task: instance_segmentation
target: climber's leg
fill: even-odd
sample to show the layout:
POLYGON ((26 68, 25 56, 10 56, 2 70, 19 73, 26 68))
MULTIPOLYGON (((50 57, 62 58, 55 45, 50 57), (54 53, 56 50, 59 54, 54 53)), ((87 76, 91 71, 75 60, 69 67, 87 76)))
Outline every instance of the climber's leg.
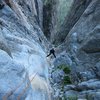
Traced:
POLYGON ((50 53, 46 56, 48 57, 52 54, 50 53))
POLYGON ((55 58, 56 58, 56 57, 55 53, 52 53, 55 58))

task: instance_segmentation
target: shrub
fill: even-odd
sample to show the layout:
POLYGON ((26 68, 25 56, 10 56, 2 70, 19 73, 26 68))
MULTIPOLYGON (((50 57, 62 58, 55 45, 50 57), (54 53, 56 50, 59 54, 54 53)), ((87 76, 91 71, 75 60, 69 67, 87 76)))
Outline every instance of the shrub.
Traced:
POLYGON ((68 65, 63 64, 59 66, 58 67, 58 68, 63 70, 65 73, 66 74, 70 74, 71 71, 68 65))
POLYGON ((64 76, 63 80, 62 81, 64 86, 70 84, 72 84, 71 80, 69 76, 64 76))
POLYGON ((68 100, 78 100, 78 97, 76 96, 70 96, 69 95, 68 100))

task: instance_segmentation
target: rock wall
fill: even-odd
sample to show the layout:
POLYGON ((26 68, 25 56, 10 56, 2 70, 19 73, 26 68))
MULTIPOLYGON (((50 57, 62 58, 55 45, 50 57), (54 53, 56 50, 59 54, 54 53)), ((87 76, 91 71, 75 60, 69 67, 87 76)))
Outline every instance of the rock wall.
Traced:
POLYGON ((55 35, 59 38, 56 38, 54 41, 55 45, 56 44, 62 43, 63 42, 70 31, 80 18, 81 16, 84 12, 88 5, 90 4, 91 0, 74 0, 68 13, 65 17, 65 19, 63 23, 62 24, 62 25, 56 33, 55 35))
POLYGON ((79 99, 100 100, 100 0, 50 0, 29 0, 31 1, 23 0, 1 0, 0 3, 0 62, 0 84, 1 82, 0 89, 0 99, 21 100, 53 100, 53 98, 51 99, 51 92, 50 88, 48 71, 49 63, 46 58, 46 53, 51 44, 47 40, 42 31, 44 29, 45 34, 50 41, 56 45, 61 44, 56 49, 56 54, 57 58, 52 60, 51 61, 52 65, 50 69, 51 75, 51 84, 54 89, 54 95, 53 93, 54 100, 62 100, 71 99, 75 100, 79 99))
MULTIPOLYGON (((54 66, 55 66, 52 71, 52 76, 51 76, 53 80, 53 85, 55 92, 55 98, 59 100, 59 98, 61 98, 65 100, 68 99, 72 98, 75 100, 79 99, 98 100, 100 99, 100 88, 98 84, 100 83, 100 78, 99 74, 100 66, 100 1, 98 0, 92 0, 84 11, 83 13, 75 24, 67 35, 64 42, 57 48, 58 56, 56 60, 54 62, 54 66), (70 74, 69 72, 68 74, 68 70, 71 70, 70 74), (59 68, 58 67, 62 65, 64 66, 59 68), (61 83, 65 82, 64 83, 66 84, 59 84, 61 83), (63 53, 62 51, 63 49, 63 53), (61 55, 60 53, 61 51, 61 55)), ((69 20, 70 22, 70 17, 69 20)), ((73 24, 73 21, 72 22, 73 24)))
POLYGON ((99 17, 100 11, 100 6, 99 8, 100 4, 100 1, 98 0, 94 1, 93 0, 84 12, 80 19, 78 21, 72 29, 68 35, 68 37, 66 39, 67 51, 71 53, 76 55, 76 58, 78 58, 78 61, 82 63, 78 63, 80 64, 84 67, 87 68, 87 66, 91 68, 92 67, 94 67, 99 60, 100 55, 98 54, 100 53, 99 46, 100 46, 99 41, 100 36, 99 33, 100 15, 99 17), (96 56, 97 55, 99 56, 96 56))
POLYGON ((44 10, 43 15, 44 16, 43 19, 44 17, 43 24, 44 29, 43 27, 44 33, 51 42, 54 42, 55 38, 56 35, 57 37, 57 33, 62 24, 65 20, 65 17, 67 14, 73 1, 74 0, 44 0, 44 10))
POLYGON ((64 29, 62 28, 67 29, 62 26, 63 24, 64 22, 65 24, 65 20, 67 23, 66 18, 67 14, 68 16, 69 11, 71 8, 73 1, 74 0, 58 0, 55 2, 57 2, 55 6, 54 4, 52 15, 52 19, 51 23, 52 27, 51 28, 51 32, 50 39, 53 44, 57 43, 58 42, 60 41, 58 39, 60 38, 61 41, 62 38, 62 34, 63 36, 64 32, 60 32, 59 34, 60 29, 64 29), (56 42, 57 39, 59 41, 56 42))
MULTIPOLYGON (((24 0, 2 0, 2 2, 0 2, 0 48, 0 94, 0 100, 47 100, 51 100, 50 95, 50 87, 48 77, 48 69, 49 65, 47 60, 46 57, 46 53, 45 53, 49 44, 39 26, 41 26, 38 22, 42 23, 42 19, 40 11, 42 10, 41 7, 36 9, 36 4, 34 0, 28 0, 30 1, 24 0), (39 10, 39 16, 37 13, 37 9, 39 10)), ((38 0, 38 4, 43 1, 38 0)))

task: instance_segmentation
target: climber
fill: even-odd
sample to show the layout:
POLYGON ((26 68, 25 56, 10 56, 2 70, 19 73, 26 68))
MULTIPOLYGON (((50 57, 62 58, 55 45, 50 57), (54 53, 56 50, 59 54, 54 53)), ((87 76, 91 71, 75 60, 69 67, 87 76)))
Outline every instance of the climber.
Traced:
POLYGON ((52 48, 47 56, 48 58, 52 53, 55 58, 56 58, 55 52, 54 48, 52 48))
POLYGON ((4 5, 5 4, 1 4, 0 2, 0 9, 3 9, 4 5))
POLYGON ((39 40, 42 44, 42 41, 39 37, 39 40))

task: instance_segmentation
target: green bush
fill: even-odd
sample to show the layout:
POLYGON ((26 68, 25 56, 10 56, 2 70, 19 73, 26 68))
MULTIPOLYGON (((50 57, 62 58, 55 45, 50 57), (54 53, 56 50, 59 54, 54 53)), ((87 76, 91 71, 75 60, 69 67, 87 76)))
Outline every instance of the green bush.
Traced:
POLYGON ((58 68, 63 70, 65 73, 66 74, 70 74, 71 71, 68 65, 63 64, 59 66, 58 67, 58 68))
POLYGON ((64 86, 70 84, 72 84, 71 80, 69 76, 64 76, 63 80, 62 81, 64 86))
POLYGON ((78 100, 78 97, 76 96, 68 96, 67 99, 66 99, 65 95, 64 97, 61 98, 60 96, 59 99, 60 100, 78 100))
POLYGON ((68 100, 78 100, 78 97, 76 96, 70 96, 69 95, 68 100))

